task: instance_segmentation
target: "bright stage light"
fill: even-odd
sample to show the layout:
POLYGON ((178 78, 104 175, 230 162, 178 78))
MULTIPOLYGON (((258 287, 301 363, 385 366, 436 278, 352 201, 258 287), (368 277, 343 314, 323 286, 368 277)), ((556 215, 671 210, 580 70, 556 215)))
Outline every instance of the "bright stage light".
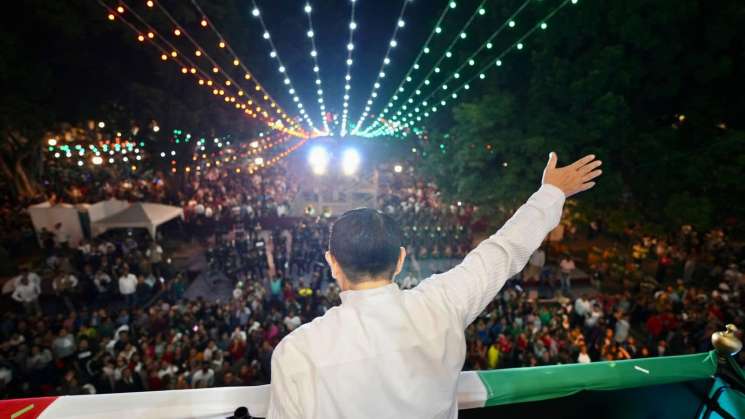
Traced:
POLYGON ((358 151, 354 149, 348 149, 344 151, 342 159, 342 170, 345 175, 350 176, 354 174, 358 170, 360 163, 361 159, 360 155, 358 151))
POLYGON ((92 159, 92 163, 95 165, 101 165, 103 162, 103 158, 99 156, 94 156, 92 159))
POLYGON ((309 154, 309 162, 314 174, 321 175, 325 173, 329 164, 330 158, 328 151, 324 148, 320 146, 315 146, 317 147, 312 148, 309 154))
POLYGON ((397 173, 401 173, 403 171, 403 167, 399 164, 398 164, 394 166, 394 172, 397 173))

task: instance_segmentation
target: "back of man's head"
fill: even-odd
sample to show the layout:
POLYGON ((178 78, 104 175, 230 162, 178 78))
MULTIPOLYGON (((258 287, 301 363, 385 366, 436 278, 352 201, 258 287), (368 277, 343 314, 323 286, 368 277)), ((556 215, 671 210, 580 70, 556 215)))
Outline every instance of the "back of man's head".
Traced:
POLYGON ((399 226, 391 217, 373 209, 361 208, 346 212, 334 223, 331 229, 329 248, 331 254, 336 260, 349 281, 354 283, 381 278, 392 279, 396 268, 402 244, 402 236, 399 226))

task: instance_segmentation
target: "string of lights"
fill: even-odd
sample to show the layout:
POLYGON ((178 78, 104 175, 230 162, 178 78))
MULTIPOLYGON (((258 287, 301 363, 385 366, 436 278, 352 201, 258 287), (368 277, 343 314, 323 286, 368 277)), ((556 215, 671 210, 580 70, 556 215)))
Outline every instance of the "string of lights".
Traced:
POLYGON ((262 93, 265 101, 272 108, 276 107, 276 111, 284 121, 297 130, 301 130, 301 128, 294 119, 290 118, 284 110, 259 82, 253 74, 242 61, 227 41, 200 6, 196 0, 190 0, 194 7, 207 23, 206 27, 210 28, 219 40, 218 45, 219 49, 226 49, 233 59, 232 62, 234 66, 239 66, 243 70, 245 74, 244 78, 253 81, 256 91, 262 93))
POLYGON ((263 31, 263 38, 270 44, 270 57, 276 60, 278 65, 278 72, 284 77, 283 82, 288 88, 288 92, 292 97, 298 108, 299 113, 306 122, 312 132, 318 131, 308 115, 303 104, 300 100, 289 76, 287 70, 280 57, 276 47, 266 26, 263 18, 255 0, 252 0, 253 9, 252 10, 252 15, 259 21, 263 31))
MULTIPOLYGON (((435 73, 439 74, 442 70, 440 66, 444 60, 452 58, 453 54, 452 50, 456 43, 466 39, 469 28, 478 16, 486 16, 486 10, 484 6, 488 0, 481 0, 480 4, 478 5, 465 23, 458 31, 428 72, 403 102, 410 104, 414 102, 413 95, 420 94, 423 86, 429 86, 431 82, 430 77, 435 73)), ((389 101, 381 113, 381 116, 385 116, 393 107, 399 98, 399 93, 403 93, 406 90, 401 84, 394 93, 389 101)), ((442 27, 438 24, 434 29, 437 34, 442 33, 442 27)), ((454 8, 457 4, 453 1, 448 3, 448 8, 454 8)), ((424 53, 429 54, 431 49, 425 46, 424 53)), ((411 77, 407 76, 407 78, 402 82, 411 81, 411 77)), ((527 5, 528 1, 523 4, 527 5)))
POLYGON ((313 68, 316 78, 319 82, 316 86, 319 106, 321 118, 325 133, 329 133, 329 127, 325 116, 326 112, 323 94, 323 88, 322 83, 320 83, 321 78, 320 75, 320 68, 318 63, 316 43, 315 42, 315 33, 312 18, 312 7, 309 1, 304 7, 304 11, 307 15, 308 29, 307 36, 310 40, 311 48, 311 55, 314 67, 313 68))
POLYGON ((304 145, 309 139, 306 138, 301 139, 295 144, 272 158, 265 162, 264 166, 269 167, 277 163, 291 154, 304 145))
POLYGON ((357 28, 357 24, 355 18, 356 0, 350 0, 351 4, 351 10, 349 28, 349 39, 346 47, 347 49, 346 70, 343 99, 343 105, 341 126, 340 133, 341 137, 347 135, 347 123, 348 119, 349 103, 351 92, 351 70, 353 63, 352 57, 354 48, 354 32, 357 28))
POLYGON ((393 135, 405 128, 410 128, 415 124, 427 118, 431 115, 442 109, 450 103, 461 97, 460 92, 470 90, 472 83, 477 80, 484 80, 487 76, 487 69, 501 67, 504 63, 505 56, 511 52, 525 50, 525 40, 538 31, 545 31, 548 27, 548 22, 551 18, 568 4, 577 4, 579 0, 565 0, 534 25, 525 33, 501 52, 495 59, 491 60, 478 69, 475 73, 456 88, 451 90, 448 99, 443 98, 439 101, 430 99, 436 94, 448 90, 442 88, 451 79, 452 75, 422 101, 420 106, 415 107, 411 112, 401 116, 400 121, 389 122, 385 127, 379 128, 371 135, 393 135))
MULTIPOLYGON (((396 92, 403 88, 404 83, 410 82, 412 73, 420 68, 419 62, 425 50, 429 50, 430 43, 435 35, 439 33, 437 30, 444 20, 450 10, 454 8, 455 2, 453 1, 449 1, 438 18, 432 30, 428 36, 422 47, 419 51, 412 64, 394 91, 396 92)), ((354 128, 354 134, 360 133, 361 124, 354 128)))
MULTIPOLYGON (((168 19, 174 27, 174 35, 178 37, 184 36, 192 45, 195 49, 195 54, 198 58, 203 56, 209 61, 212 66, 211 71, 215 74, 223 74, 227 80, 225 82, 226 87, 234 86, 238 89, 237 96, 244 96, 244 91, 237 81, 230 76, 229 72, 222 68, 190 34, 183 27, 159 1, 157 6, 168 19)), ((244 75, 244 80, 249 80, 254 82, 254 89, 256 93, 260 93, 264 102, 269 104, 269 108, 274 110, 281 120, 286 121, 294 130, 301 131, 300 127, 291 119, 287 115, 269 95, 262 86, 248 70, 244 75)), ((215 31, 214 25, 211 24, 207 16, 203 14, 199 25, 204 28, 210 27, 215 31)), ((240 60, 234 55, 233 65, 240 64, 240 60)), ((222 45, 227 46, 227 44, 217 32, 221 40, 218 46, 222 45)), ((268 113, 266 110, 261 113, 268 118, 268 113)), ((285 124, 280 124, 274 123, 280 127, 285 124)))
MULTIPOLYGON (((447 90, 449 80, 458 79, 462 77, 461 73, 465 67, 474 67, 476 64, 476 58, 483 50, 491 50, 494 46, 493 41, 507 28, 513 29, 517 27, 515 18, 530 4, 531 0, 525 0, 516 11, 511 14, 488 38, 453 71, 427 96, 420 102, 423 104, 436 93, 441 90, 447 90)), ((385 118, 386 115, 391 114, 390 120, 397 121, 411 108, 415 109, 419 107, 413 104, 413 96, 421 96, 422 92, 418 86, 415 91, 409 95, 405 101, 395 111, 391 108, 385 109, 381 114, 381 118, 385 118)), ((427 86, 431 85, 431 81, 426 77, 422 83, 427 86)), ((380 126, 379 122, 377 126, 374 123, 367 132, 366 135, 372 130, 380 126)), ((428 105, 421 105, 425 107, 428 105)))
MULTIPOLYGON (((222 96, 224 101, 235 105, 236 109, 242 110, 247 115, 265 123, 271 128, 286 131, 298 136, 303 136, 305 134, 279 126, 268 117, 268 113, 257 105, 252 109, 253 100, 249 99, 246 103, 240 103, 236 98, 230 94, 230 89, 233 83, 227 80, 225 89, 217 87, 221 85, 213 79, 211 74, 197 65, 149 24, 138 14, 122 1, 114 10, 101 0, 97 0, 98 4, 108 11, 108 20, 113 21, 118 19, 137 35, 137 40, 144 43, 146 40, 162 53, 160 57, 162 61, 173 61, 179 66, 181 74, 191 74, 197 77, 199 85, 211 88, 213 95, 222 96), (145 34, 123 16, 125 12, 131 14, 146 30, 145 34), (166 47, 162 46, 158 40, 163 43, 166 47)), ((242 97, 242 91, 238 90, 237 95, 242 97)), ((213 74, 218 72, 213 67, 213 74)))
POLYGON ((386 76, 384 68, 391 63, 390 55, 391 51, 399 44, 396 38, 399 30, 405 26, 405 22, 403 19, 405 12, 410 0, 404 0, 395 26, 383 60, 376 78, 370 95, 367 100, 363 111, 359 119, 355 125, 355 133, 357 128, 367 116, 371 108, 370 107, 378 96, 377 92, 381 85, 380 80, 386 76))
POLYGON ((268 151, 289 141, 293 137, 286 135, 282 135, 278 137, 270 140, 255 139, 248 143, 249 150, 247 150, 246 155, 249 156, 255 155, 259 153, 264 151, 268 151))

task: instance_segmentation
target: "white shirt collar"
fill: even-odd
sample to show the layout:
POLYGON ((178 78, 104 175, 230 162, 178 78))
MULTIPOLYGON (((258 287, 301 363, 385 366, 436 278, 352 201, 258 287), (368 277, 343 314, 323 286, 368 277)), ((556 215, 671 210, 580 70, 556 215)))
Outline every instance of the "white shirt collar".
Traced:
POLYGON ((340 297, 342 301, 342 304, 354 304, 359 301, 382 295, 390 295, 400 291, 397 284, 393 282, 387 285, 375 288, 360 290, 349 290, 341 292, 340 297))

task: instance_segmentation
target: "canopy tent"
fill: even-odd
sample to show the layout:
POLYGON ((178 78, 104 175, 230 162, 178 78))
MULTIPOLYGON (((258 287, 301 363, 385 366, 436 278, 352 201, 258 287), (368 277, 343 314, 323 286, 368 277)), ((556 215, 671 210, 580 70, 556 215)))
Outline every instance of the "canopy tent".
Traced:
POLYGON ((101 201, 87 206, 87 210, 90 223, 95 223, 107 217, 111 216, 128 208, 130 205, 127 201, 114 199, 108 199, 110 200, 101 201))
POLYGON ((178 207, 152 203, 134 203, 127 208, 114 214, 91 223, 91 232, 93 236, 97 236, 111 229, 122 228, 144 228, 148 230, 153 238, 154 237, 158 226, 177 217, 183 217, 183 209, 178 207))
POLYGON ((39 204, 33 205, 28 208, 29 213, 40 244, 41 244, 41 233, 43 229, 53 233, 57 236, 57 240, 67 241, 69 245, 74 246, 84 238, 84 233, 82 228, 78 211, 73 205, 67 204, 59 204, 53 205, 47 201, 39 204))

